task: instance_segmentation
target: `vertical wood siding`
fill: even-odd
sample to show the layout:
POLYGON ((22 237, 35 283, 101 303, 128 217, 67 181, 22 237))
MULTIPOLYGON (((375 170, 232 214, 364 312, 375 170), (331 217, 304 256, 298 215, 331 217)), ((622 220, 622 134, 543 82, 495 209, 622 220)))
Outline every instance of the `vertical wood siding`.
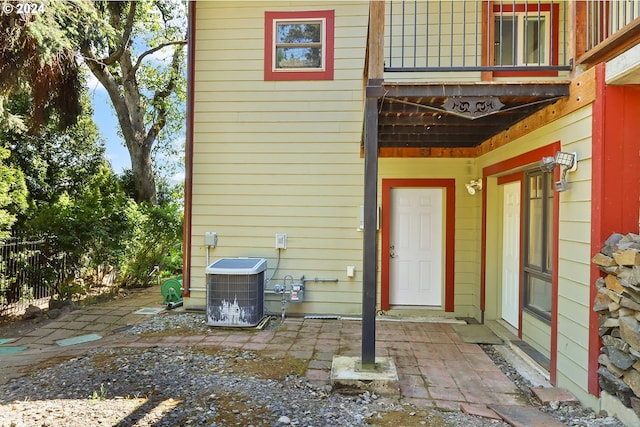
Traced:
MULTIPOLYGON (((285 275, 301 278, 338 278, 338 283, 308 282, 303 304, 287 304, 287 312, 359 314, 361 301, 362 234, 357 231, 359 207, 363 202, 363 164, 360 154, 363 120, 363 76, 368 14, 368 2, 244 2, 198 2, 196 21, 196 54, 192 245, 192 288, 196 289, 186 305, 204 306, 206 250, 204 244, 204 232, 218 232, 218 247, 210 250, 211 261, 224 257, 265 257, 268 261, 267 277, 273 276, 278 257, 275 247, 275 233, 288 234, 288 248, 281 251, 279 267, 267 288, 282 282, 285 275), (335 9, 335 76, 333 81, 264 81, 264 10, 324 10, 335 9), (356 266, 356 278, 346 277, 347 265, 356 266)), ((280 312, 279 296, 267 295, 267 311, 280 312)))

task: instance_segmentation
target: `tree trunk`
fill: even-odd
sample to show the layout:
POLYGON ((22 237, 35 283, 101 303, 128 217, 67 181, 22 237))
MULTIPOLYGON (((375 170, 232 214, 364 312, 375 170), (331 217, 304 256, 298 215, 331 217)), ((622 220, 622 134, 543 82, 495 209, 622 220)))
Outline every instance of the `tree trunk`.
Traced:
POLYGON ((81 50, 85 63, 107 91, 114 107, 123 136, 130 155, 136 201, 157 204, 157 196, 155 178, 151 155, 153 145, 166 124, 168 107, 166 101, 175 90, 180 77, 181 47, 187 40, 178 40, 161 43, 140 54, 135 62, 132 60, 131 37, 133 29, 137 2, 125 2, 128 12, 126 21, 120 21, 120 15, 112 15, 112 25, 123 32, 117 43, 111 47, 109 56, 100 59, 92 50, 91 44, 87 42, 81 50), (167 46, 175 46, 174 54, 168 71, 158 83, 151 99, 147 99, 146 111, 136 74, 144 58, 167 46), (150 119, 145 124, 145 112, 150 119))
POLYGON ((131 159, 135 198, 137 202, 143 201, 155 205, 157 204, 157 199, 155 178, 151 158, 151 147, 136 142, 132 144, 127 142, 131 159))

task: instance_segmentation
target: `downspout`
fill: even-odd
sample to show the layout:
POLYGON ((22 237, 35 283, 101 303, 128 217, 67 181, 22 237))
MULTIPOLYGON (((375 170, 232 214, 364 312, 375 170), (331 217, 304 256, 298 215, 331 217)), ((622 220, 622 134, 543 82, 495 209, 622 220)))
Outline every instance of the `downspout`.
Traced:
POLYGON ((183 285, 182 294, 185 298, 190 296, 191 268, 191 243, 192 209, 192 185, 193 163, 194 118, 195 54, 195 47, 196 39, 195 34, 196 0, 188 1, 187 68, 187 94, 186 117, 185 156, 184 206, 183 233, 183 285))

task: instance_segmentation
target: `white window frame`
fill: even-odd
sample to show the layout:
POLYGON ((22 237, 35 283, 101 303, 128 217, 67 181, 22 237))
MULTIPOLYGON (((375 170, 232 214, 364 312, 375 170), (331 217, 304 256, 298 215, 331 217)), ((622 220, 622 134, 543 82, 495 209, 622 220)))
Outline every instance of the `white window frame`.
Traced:
MULTIPOLYGON (((525 11, 521 12, 508 12, 502 13, 498 12, 494 13, 494 24, 497 29, 501 22, 505 18, 516 18, 516 38, 517 42, 516 61, 515 66, 545 66, 550 65, 551 52, 552 46, 552 36, 551 32, 552 26, 550 11, 525 11), (540 57, 540 62, 536 61, 532 62, 525 62, 525 36, 524 31, 525 27, 524 23, 526 18, 542 18, 543 16, 546 23, 544 30, 545 44, 545 53, 544 57, 540 57)), ((495 65, 502 65, 497 61, 501 58, 497 57, 493 59, 495 65)), ((502 44, 502 40, 497 40, 498 43, 502 44)), ((510 25, 502 23, 502 25, 510 25)))
MULTIPOLYGON (((297 72, 303 72, 307 71, 311 72, 326 71, 327 39, 326 22, 326 18, 298 18, 294 19, 278 18, 273 20, 272 43, 272 72, 276 73, 297 72), (320 49, 321 55, 321 66, 319 67, 282 68, 277 68, 277 49, 283 45, 277 43, 278 33, 278 24, 284 24, 307 23, 320 23, 321 25, 320 49)), ((317 43, 305 44, 302 43, 298 44, 288 44, 285 46, 290 46, 311 47, 317 45, 317 43)))

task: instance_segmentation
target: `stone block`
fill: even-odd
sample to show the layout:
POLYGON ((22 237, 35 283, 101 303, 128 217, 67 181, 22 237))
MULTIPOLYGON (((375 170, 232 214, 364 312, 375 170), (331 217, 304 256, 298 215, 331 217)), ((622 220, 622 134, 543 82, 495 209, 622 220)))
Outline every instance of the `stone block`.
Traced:
POLYGON ((617 265, 614 259, 611 257, 601 253, 597 253, 592 259, 591 261, 597 265, 602 266, 608 267, 612 266, 617 265))
POLYGON ((629 386, 636 396, 640 395, 640 373, 635 369, 630 369, 624 373, 623 377, 623 381, 629 386))
POLYGON ((632 357, 627 353, 611 345, 608 349, 608 356, 611 363, 616 367, 624 371, 628 369, 634 365, 634 361, 632 357))
POLYGON ((601 388, 609 393, 616 396, 619 391, 624 392, 632 392, 631 388, 622 380, 617 378, 605 367, 601 366, 598 370, 601 388))
POLYGON ((640 304, 627 297, 623 297, 620 302, 621 306, 632 310, 636 312, 640 312, 640 304))
POLYGON ((636 414, 636 415, 640 416, 640 399, 637 397, 634 396, 630 398, 631 408, 636 414))
POLYGON ((640 266, 633 266, 632 269, 633 279, 636 283, 640 283, 640 266))
POLYGON ((593 310, 597 312, 608 311, 609 311, 609 305, 611 302, 611 300, 607 294, 602 293, 598 292, 595 297, 594 302, 593 310))
POLYGON ((610 363, 610 364, 606 366, 607 370, 614 376, 617 378, 622 378, 623 374, 624 376, 625 371, 616 367, 616 366, 610 363))
POLYGON ((607 318, 603 324, 602 327, 605 328, 610 328, 619 327, 619 319, 611 318, 607 318))
POLYGON ((640 265, 640 252, 634 248, 629 248, 631 249, 620 250, 613 253, 613 257, 618 265, 629 266, 640 265))
POLYGON ((617 245, 625 236, 619 233, 612 233, 607 239, 605 242, 605 246, 607 246, 612 247, 617 245))
POLYGON ((638 312, 634 310, 629 308, 623 307, 621 307, 618 311, 619 318, 627 316, 630 317, 635 317, 635 316, 637 313, 638 312))
POLYGON ((624 291, 624 288, 620 281, 616 276, 610 274, 605 277, 605 284, 607 288, 608 289, 620 294, 624 291))
POLYGON ((605 347, 601 350, 608 351, 608 347, 614 347, 619 350, 628 353, 630 347, 628 343, 621 339, 611 336, 606 336, 602 338, 602 342, 605 347))
POLYGON ((620 317, 620 325, 619 329, 620 333, 622 339, 630 345, 634 349, 640 351, 640 323, 633 317, 629 316, 620 317))
POLYGON ((607 293, 608 296, 613 302, 620 303, 621 299, 622 299, 622 295, 609 289, 607 293))
POLYGON ((620 266, 616 265, 608 267, 600 266, 599 265, 599 269, 603 272, 607 274, 617 275, 620 269, 620 266))
MULTIPOLYGON (((638 279, 634 273, 634 268, 632 267, 621 266, 617 276, 622 280, 627 282, 631 286, 637 287, 638 283, 639 283, 638 279)), ((635 268, 640 267, 638 266, 634 266, 635 268)))

